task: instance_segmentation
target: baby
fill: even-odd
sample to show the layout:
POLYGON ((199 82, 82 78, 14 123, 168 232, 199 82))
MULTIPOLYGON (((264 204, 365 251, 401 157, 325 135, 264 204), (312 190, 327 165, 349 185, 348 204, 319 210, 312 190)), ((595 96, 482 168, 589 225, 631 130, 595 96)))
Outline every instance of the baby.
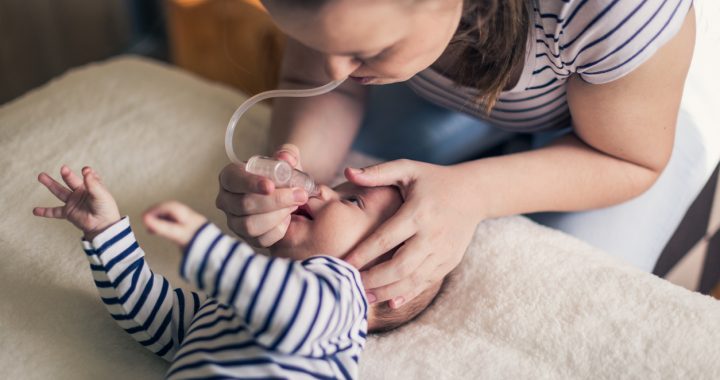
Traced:
MULTIPOLYGON (((257 253, 245 243, 222 233, 219 228, 183 204, 171 201, 154 206, 144 213, 143 221, 150 232, 171 240, 183 250, 180 275, 200 291, 196 292, 171 287, 166 279, 150 270, 131 229, 128 217, 121 217, 115 201, 93 169, 84 166, 81 179, 65 166, 59 170, 67 188, 42 172, 37 179, 66 205, 52 208, 36 207, 32 212, 37 216, 66 219, 84 232, 82 244, 102 300, 117 323, 145 347, 172 363, 167 378, 249 378, 254 377, 307 378, 357 378, 359 360, 368 332, 387 331, 410 321, 429 305, 442 285, 441 280, 409 302, 393 310, 386 302, 368 304, 358 271, 342 259, 356 244, 397 211, 403 201, 395 187, 360 188, 346 182, 333 189, 322 185, 320 194, 292 213, 290 225, 283 239, 270 248, 271 258, 257 253)), ((368 264, 367 268, 392 258, 393 251, 368 264)))

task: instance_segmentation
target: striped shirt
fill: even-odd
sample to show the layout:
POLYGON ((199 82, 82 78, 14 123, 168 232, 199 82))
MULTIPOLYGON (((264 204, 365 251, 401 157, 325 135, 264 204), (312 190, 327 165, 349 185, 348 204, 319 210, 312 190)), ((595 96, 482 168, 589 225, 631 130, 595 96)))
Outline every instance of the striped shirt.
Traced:
POLYGON ((316 256, 300 261, 258 255, 246 244, 226 235, 215 225, 208 223, 199 229, 186 249, 180 270, 181 276, 202 292, 173 289, 165 278, 151 271, 130 227, 129 218, 125 217, 89 242, 82 241, 100 297, 115 321, 129 334, 149 350, 172 363, 166 377, 173 379, 190 378, 311 378, 330 379, 357 378, 359 357, 366 341, 368 307, 358 271, 344 261, 328 256, 316 256))
POLYGON ((497 127, 516 132, 535 132, 570 127, 571 121, 566 96, 567 78, 574 74, 588 83, 601 84, 613 81, 627 74, 642 64, 679 31, 692 4, 692 0, 535 0, 524 68, 517 83, 512 89, 502 92, 490 114, 485 116, 483 108, 476 105, 479 92, 469 87, 456 85, 453 81, 430 67, 408 80, 409 86, 419 95, 438 105, 487 121, 497 127))

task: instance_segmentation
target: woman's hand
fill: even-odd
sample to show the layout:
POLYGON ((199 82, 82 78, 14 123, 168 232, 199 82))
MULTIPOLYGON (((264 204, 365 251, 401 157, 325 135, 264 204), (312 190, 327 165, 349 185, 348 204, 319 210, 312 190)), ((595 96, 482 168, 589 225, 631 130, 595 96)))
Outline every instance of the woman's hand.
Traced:
MULTIPOLYGON (((219 178, 220 186, 219 194, 216 199, 216 206, 226 214, 228 227, 247 242, 255 247, 269 247, 284 237, 290 222, 290 215, 298 206, 307 202, 308 195, 304 189, 298 188, 275 188, 274 184, 269 179, 246 172, 243 166, 230 164, 221 171, 219 178)), ((285 144, 275 153, 274 157, 288 162, 297 169, 301 169, 299 148, 290 144, 285 144)))
POLYGON ((440 280, 459 264, 479 222, 483 219, 483 212, 478 201, 481 196, 465 186, 461 173, 454 167, 446 167, 406 160, 397 160, 361 169, 345 169, 345 175, 350 181, 361 186, 374 186, 393 185, 398 186, 405 201, 397 213, 380 226, 374 233, 362 242, 346 257, 346 261, 360 270, 370 261, 400 245, 391 260, 379 264, 361 274, 364 286, 368 292, 368 298, 377 302, 390 300, 390 306, 396 308, 415 297, 432 284, 440 280))
POLYGON ((143 215, 143 221, 150 233, 158 235, 167 239, 178 245, 181 249, 185 249, 187 245, 199 228, 207 222, 206 218, 189 207, 177 201, 166 201, 149 208, 143 215))
POLYGON ((39 174, 38 181, 44 185, 61 201, 66 203, 62 206, 52 207, 37 207, 33 208, 33 214, 40 217, 66 219, 82 231, 86 240, 91 240, 108 227, 120 220, 120 215, 116 202, 108 190, 102 183, 97 173, 91 168, 87 166, 82 169, 82 179, 77 176, 64 164, 59 171, 68 189, 44 172, 39 174))

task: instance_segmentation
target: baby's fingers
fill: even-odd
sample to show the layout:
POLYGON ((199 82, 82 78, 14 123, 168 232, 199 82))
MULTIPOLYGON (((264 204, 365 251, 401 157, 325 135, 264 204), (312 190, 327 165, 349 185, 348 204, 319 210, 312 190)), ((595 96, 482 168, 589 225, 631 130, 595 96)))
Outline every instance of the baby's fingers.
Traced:
POLYGON ((48 188, 57 198, 63 202, 67 202, 69 197, 72 192, 66 188, 56 181, 54 179, 44 172, 43 172, 38 175, 38 181, 48 188))
POLYGON ((184 226, 174 221, 169 221, 166 216, 160 214, 146 213, 143 217, 143 221, 150 233, 159 235, 179 245, 184 246, 188 241, 188 234, 184 226))
POLYGON ((66 165, 61 165, 60 173, 65 183, 66 183, 70 190, 74 191, 83 185, 83 181, 66 165))
POLYGON ((63 210, 64 207, 60 206, 61 207, 54 207, 50 208, 42 207, 35 207, 33 210, 33 214, 37 216, 49 218, 57 218, 61 219, 65 217, 63 210))

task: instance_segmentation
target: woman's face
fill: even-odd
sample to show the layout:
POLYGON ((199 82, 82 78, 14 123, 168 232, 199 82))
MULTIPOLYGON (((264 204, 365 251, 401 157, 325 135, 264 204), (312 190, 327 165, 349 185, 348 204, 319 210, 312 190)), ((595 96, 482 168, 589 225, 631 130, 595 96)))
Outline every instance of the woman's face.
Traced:
POLYGON ((349 77, 364 84, 383 84, 404 81, 428 67, 440 57, 458 27, 462 11, 462 0, 329 0, 317 10, 304 9, 299 6, 278 5, 272 0, 263 0, 265 5, 274 21, 282 31, 305 46, 325 54, 326 71, 333 80, 349 77))

